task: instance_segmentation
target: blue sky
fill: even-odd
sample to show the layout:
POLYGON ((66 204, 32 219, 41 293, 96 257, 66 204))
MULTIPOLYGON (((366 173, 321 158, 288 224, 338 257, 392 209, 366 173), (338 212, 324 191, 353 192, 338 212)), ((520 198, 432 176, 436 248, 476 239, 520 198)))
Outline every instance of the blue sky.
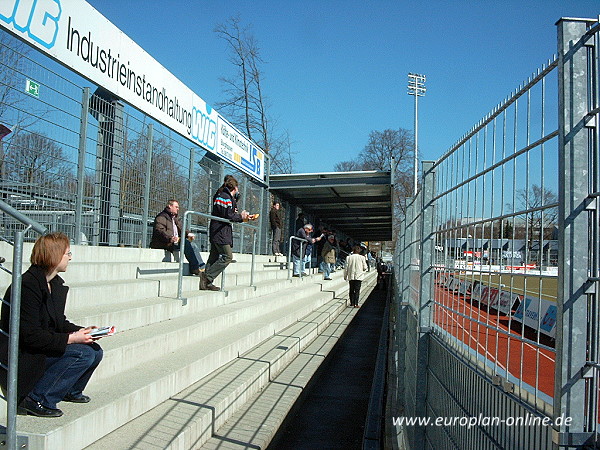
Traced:
POLYGON ((263 85, 271 105, 270 110, 279 130, 289 132, 295 157, 294 173, 332 171, 336 162, 354 159, 365 145, 370 131, 402 127, 412 131, 414 99, 407 94, 407 73, 412 72, 426 74, 427 93, 419 102, 419 147, 421 159, 436 160, 482 117, 556 53, 556 21, 561 17, 599 17, 600 0, 560 1, 556 0, 446 1, 409 2, 402 0, 347 1, 231 0, 220 2, 192 0, 88 0, 92 5, 207 102, 213 104, 224 99, 219 77, 232 75, 234 68, 228 60, 226 44, 213 32, 215 26, 238 14, 243 24, 251 26, 265 60, 263 85))

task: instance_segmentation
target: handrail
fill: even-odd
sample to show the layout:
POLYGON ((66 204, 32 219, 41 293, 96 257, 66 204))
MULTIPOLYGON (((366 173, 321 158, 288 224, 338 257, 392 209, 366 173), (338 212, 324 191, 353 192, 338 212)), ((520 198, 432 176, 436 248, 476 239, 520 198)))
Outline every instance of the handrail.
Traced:
MULTIPOLYGON (((182 239, 186 239, 185 233, 186 234, 188 219, 188 215, 195 215, 218 221, 249 228, 252 230, 255 236, 258 229, 258 226, 243 222, 233 222, 221 217, 190 210, 184 213, 182 227, 182 236, 180 236, 180 251, 178 277, 178 285, 177 298, 182 301, 185 306, 187 299, 182 297, 183 270, 184 252, 184 247, 185 243, 182 239)), ((253 244, 251 264, 250 286, 254 286, 254 271, 256 247, 256 239, 253 237, 253 244)), ((225 275, 224 271, 221 275, 221 287, 224 288, 224 281, 225 275)))
MULTIPOLYGON (((31 229, 41 235, 48 233, 47 228, 17 210, 0 199, 0 210, 14 218, 25 226, 24 230, 16 232, 13 246, 13 263, 10 305, 10 321, 8 335, 9 342, 8 355, 6 405, 7 410, 6 443, 7 448, 12 450, 17 448, 17 408, 18 360, 20 317, 22 267, 24 235, 31 229)), ((7 242, 9 240, 1 239, 7 242)))
POLYGON ((20 222, 29 227, 24 231, 26 231, 30 228, 35 231, 41 235, 48 233, 48 229, 36 221, 25 215, 8 204, 0 199, 0 210, 11 216, 20 222))
POLYGON ((293 266, 292 259, 292 253, 291 255, 292 247, 292 241, 297 240, 301 241, 300 244, 300 264, 302 264, 299 277, 300 276, 302 279, 304 271, 304 261, 303 243, 306 243, 308 246, 308 241, 306 239, 300 238, 296 236, 290 236, 288 248, 288 259, 287 257, 288 263, 288 279, 291 279, 291 272, 292 268, 291 263, 293 266))
POLYGON ((23 231, 16 232, 13 253, 13 264, 10 311, 9 338, 7 382, 7 428, 6 432, 7 440, 7 448, 12 449, 17 449, 17 406, 18 364, 20 321, 21 287, 21 280, 22 276, 21 271, 23 255, 23 239, 25 234, 32 226, 28 224, 23 231))

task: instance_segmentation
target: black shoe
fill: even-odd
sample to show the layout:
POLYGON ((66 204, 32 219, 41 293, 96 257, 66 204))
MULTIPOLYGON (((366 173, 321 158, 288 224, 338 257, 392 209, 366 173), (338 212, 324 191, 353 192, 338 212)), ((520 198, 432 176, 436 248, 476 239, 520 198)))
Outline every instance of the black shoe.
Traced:
POLYGON ((196 276, 200 275, 200 269, 193 269, 195 270, 190 270, 190 274, 192 275, 196 275, 196 276))
POLYGON ((215 291, 220 291, 220 288, 211 283, 208 283, 206 287, 206 290, 215 291))
POLYGON ((63 401, 77 403, 87 403, 91 401, 90 397, 83 394, 74 395, 68 394, 63 398, 63 401))
POLYGON ((209 283, 206 275, 205 272, 201 272, 199 276, 200 278, 199 285, 199 289, 202 290, 207 290, 207 286, 209 283))
POLYGON ((328 280, 331 281, 332 279, 333 278, 325 277, 324 280, 328 280))
POLYGON ((291 276, 295 277, 299 277, 301 275, 297 274, 294 274, 291 276))
POLYGON ((60 409, 54 408, 50 408, 46 407, 40 403, 35 401, 29 397, 26 397, 21 403, 18 408, 18 413, 22 415, 31 415, 39 417, 61 417, 63 413, 60 409))

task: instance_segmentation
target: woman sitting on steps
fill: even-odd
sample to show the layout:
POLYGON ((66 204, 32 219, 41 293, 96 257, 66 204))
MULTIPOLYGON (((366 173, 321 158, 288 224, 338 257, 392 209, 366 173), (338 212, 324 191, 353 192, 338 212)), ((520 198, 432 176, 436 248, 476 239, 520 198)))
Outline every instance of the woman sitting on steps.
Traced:
MULTIPOLYGON (((82 393, 92 374, 102 359, 102 349, 89 334, 94 327, 82 327, 69 322, 64 315, 68 288, 58 273, 65 272, 71 258, 69 239, 64 233, 52 233, 38 238, 34 245, 31 256, 31 265, 22 277, 20 319, 17 398, 19 403, 18 413, 43 417, 60 417, 64 413, 56 407, 59 401, 86 403, 91 399, 82 393)), ((4 302, 1 309, 0 327, 6 334, 9 330, 10 307, 4 302)), ((0 337, 0 360, 7 366, 8 354, 8 336, 2 333, 0 337)), ((0 368, 0 384, 5 394, 7 389, 7 371, 0 368)), ((4 298, 6 302, 10 302, 11 290, 9 286, 4 298)))

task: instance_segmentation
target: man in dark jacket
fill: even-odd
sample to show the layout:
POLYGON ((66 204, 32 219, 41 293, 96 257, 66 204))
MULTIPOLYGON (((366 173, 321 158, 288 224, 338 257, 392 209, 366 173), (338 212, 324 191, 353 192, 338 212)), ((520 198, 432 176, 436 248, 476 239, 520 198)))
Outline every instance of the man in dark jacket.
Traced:
POLYGON ((233 176, 229 175, 225 177, 225 183, 218 189, 213 198, 212 215, 227 220, 228 222, 220 221, 216 219, 211 219, 209 233, 211 247, 206 271, 200 274, 200 279, 199 288, 203 290, 220 291, 218 287, 213 285, 213 280, 224 271, 233 259, 232 253, 233 239, 233 232, 231 222, 242 222, 248 218, 249 214, 245 210, 240 213, 237 210, 237 200, 239 196, 238 182, 233 176))
MULTIPOLYGON (((182 224, 180 219, 178 218, 179 204, 176 200, 169 200, 164 210, 155 217, 153 228, 153 233, 150 248, 159 249, 163 249, 172 253, 179 251, 182 234, 182 224)), ((189 269, 192 274, 198 275, 205 265, 202 259, 197 257, 192 247, 187 239, 183 239, 184 245, 184 253, 189 263, 189 269)), ((178 257, 175 257, 176 261, 178 261, 178 257)))
POLYGON ((273 206, 271 210, 269 215, 272 232, 272 247, 273 255, 278 256, 284 256, 280 252, 282 222, 280 206, 280 201, 274 201, 273 206))

